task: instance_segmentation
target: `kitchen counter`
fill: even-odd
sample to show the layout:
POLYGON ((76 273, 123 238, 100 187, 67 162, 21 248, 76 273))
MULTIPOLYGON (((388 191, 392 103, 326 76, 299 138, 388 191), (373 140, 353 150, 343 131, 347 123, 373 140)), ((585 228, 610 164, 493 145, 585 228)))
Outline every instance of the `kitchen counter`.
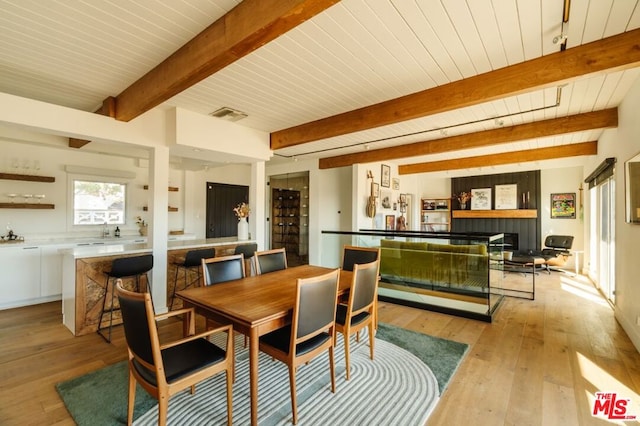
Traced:
MULTIPOLYGON (((146 243, 91 245, 77 246, 59 250, 63 255, 63 266, 62 270, 63 280, 62 296, 63 322, 75 335, 82 335, 96 331, 102 307, 102 301, 106 286, 107 276, 105 272, 111 269, 111 265, 114 259, 124 257, 129 257, 152 252, 152 246, 146 243)), ((176 266, 181 263, 189 250, 210 247, 215 249, 217 256, 233 254, 237 245, 255 243, 255 240, 239 241, 235 236, 226 238, 194 239, 168 242, 166 284, 167 300, 170 300, 174 285, 184 287, 184 278, 182 273, 175 284, 176 266)), ((130 280, 124 279, 125 284, 129 284, 130 280)))

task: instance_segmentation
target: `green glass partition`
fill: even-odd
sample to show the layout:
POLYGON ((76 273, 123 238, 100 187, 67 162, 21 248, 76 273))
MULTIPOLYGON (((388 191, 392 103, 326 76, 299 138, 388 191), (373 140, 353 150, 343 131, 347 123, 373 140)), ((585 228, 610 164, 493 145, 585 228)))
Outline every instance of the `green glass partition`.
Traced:
POLYGON ((491 322, 491 316, 505 296, 502 287, 504 238, 503 234, 465 233, 435 233, 411 231, 393 231, 363 230, 356 232, 322 231, 322 241, 321 262, 323 266, 340 267, 344 245, 380 248, 380 281, 378 294, 380 300, 487 321, 491 322))

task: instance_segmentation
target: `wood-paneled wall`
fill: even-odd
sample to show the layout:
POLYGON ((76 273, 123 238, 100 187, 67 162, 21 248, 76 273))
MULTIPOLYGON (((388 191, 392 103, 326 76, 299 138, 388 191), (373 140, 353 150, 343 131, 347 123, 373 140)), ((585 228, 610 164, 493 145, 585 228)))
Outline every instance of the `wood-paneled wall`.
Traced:
MULTIPOLYGON (((529 202, 526 208, 538 210, 537 218, 522 219, 518 218, 486 218, 452 219, 452 232, 480 232, 517 233, 519 241, 519 251, 536 250, 541 249, 541 216, 540 212, 541 206, 541 187, 540 170, 526 172, 508 173, 457 178, 452 178, 452 193, 457 194, 463 191, 480 188, 492 188, 492 208, 495 208, 495 185, 518 184, 518 207, 523 209, 522 200, 522 194, 529 194, 529 202)), ((451 207, 455 210, 461 208, 455 196, 451 207)))

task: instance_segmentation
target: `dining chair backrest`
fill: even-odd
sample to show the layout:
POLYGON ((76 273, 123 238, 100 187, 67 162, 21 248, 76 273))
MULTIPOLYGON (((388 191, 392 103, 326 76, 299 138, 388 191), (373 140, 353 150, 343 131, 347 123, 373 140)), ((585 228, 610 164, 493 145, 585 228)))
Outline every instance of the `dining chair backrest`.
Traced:
POLYGON ((354 274, 349 302, 352 313, 357 313, 366 309, 374 303, 377 291, 379 267, 379 259, 372 262, 363 264, 356 264, 354 267, 354 274))
POLYGON ((285 248, 277 248, 279 249, 274 249, 257 252, 255 252, 254 259, 256 272, 258 275, 280 270, 287 269, 287 263, 285 248))
POLYGON ((292 344, 297 343, 297 339, 314 336, 332 326, 335 320, 339 274, 339 269, 320 276, 297 280, 297 299, 294 307, 292 325, 295 331, 295 339, 292 339, 292 344))
POLYGON ((159 340, 155 324, 153 307, 149 293, 141 293, 128 291, 122 288, 121 282, 117 283, 117 292, 120 305, 123 322, 126 343, 132 355, 134 360, 138 360, 148 364, 145 366, 138 362, 139 367, 156 377, 158 367, 162 370, 162 358, 158 356, 154 356, 154 351, 159 352, 159 340))
POLYGON ((236 255, 223 256, 205 259, 202 259, 202 267, 203 271, 204 285, 211 285, 228 281, 245 278, 245 272, 244 257, 241 253, 236 255))
POLYGON ((372 247, 362 247, 345 245, 343 251, 342 269, 348 271, 353 271, 355 263, 356 264, 370 263, 380 258, 380 249, 372 247))

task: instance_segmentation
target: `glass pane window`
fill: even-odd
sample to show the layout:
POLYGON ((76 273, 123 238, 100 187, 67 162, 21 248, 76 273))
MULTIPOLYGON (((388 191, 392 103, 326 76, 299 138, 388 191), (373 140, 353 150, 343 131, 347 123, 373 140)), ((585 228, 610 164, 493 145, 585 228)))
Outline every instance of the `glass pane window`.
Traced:
POLYGON ((74 225, 81 225, 124 224, 125 216, 126 185, 119 183, 78 180, 74 180, 74 225))

